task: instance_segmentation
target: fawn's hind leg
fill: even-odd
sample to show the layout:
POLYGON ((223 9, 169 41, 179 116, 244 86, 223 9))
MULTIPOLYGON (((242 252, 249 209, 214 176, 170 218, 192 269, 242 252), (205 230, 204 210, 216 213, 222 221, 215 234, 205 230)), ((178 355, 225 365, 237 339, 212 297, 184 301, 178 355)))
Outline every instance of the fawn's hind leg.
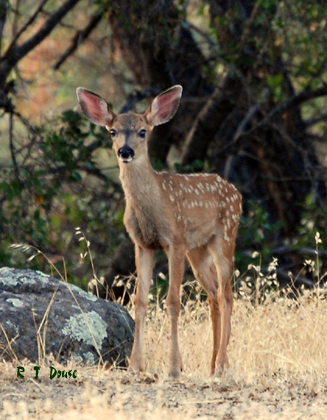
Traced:
POLYGON ((227 240, 217 237, 209 244, 208 248, 212 256, 217 276, 218 284, 217 295, 217 299, 220 316, 220 333, 219 348, 216 360, 216 372, 218 372, 229 366, 227 351, 231 330, 231 318, 233 303, 233 295, 231 285, 231 275, 233 260, 235 241, 227 240))
POLYGON ((221 319, 217 296, 217 288, 218 282, 216 269, 213 263, 213 260, 206 246, 205 246, 188 251, 187 256, 189 262, 193 270, 193 272, 197 280, 201 285, 207 291, 213 330, 213 350, 211 362, 211 375, 215 374, 216 366, 216 361, 220 346, 221 330, 221 319))

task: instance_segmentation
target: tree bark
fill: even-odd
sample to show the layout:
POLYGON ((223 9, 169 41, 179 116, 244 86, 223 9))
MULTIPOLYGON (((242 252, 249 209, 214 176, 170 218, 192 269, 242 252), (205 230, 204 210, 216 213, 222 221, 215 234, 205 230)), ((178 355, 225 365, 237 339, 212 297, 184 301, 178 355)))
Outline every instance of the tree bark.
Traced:
POLYGON ((181 84, 183 88, 183 98, 179 112, 175 119, 163 127, 157 127, 153 130, 149 144, 149 154, 155 160, 165 164, 168 153, 172 144, 180 147, 183 130, 178 128, 187 120, 192 121, 197 111, 190 103, 194 103, 194 99, 213 92, 211 84, 202 76, 201 67, 206 60, 193 38, 189 29, 183 26, 173 1, 157 2, 146 0, 136 2, 129 0, 112 2, 113 9, 109 19, 112 28, 114 45, 118 45, 129 68, 133 73, 136 83, 143 89, 150 86, 157 94, 175 84, 181 84), (193 101, 186 102, 188 97, 193 97, 193 101))

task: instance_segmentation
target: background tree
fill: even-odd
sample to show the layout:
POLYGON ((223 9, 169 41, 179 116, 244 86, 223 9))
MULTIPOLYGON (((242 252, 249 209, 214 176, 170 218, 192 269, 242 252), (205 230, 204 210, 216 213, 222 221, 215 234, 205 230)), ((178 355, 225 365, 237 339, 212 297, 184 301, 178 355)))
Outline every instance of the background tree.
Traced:
POLYGON ((58 75, 57 70, 72 50, 68 37, 72 35, 76 46, 76 33, 78 33, 78 45, 91 34, 106 13, 101 4, 87 10, 92 12, 90 16, 84 13, 87 2, 69 0, 60 5, 44 0, 37 5, 33 2, 11 4, 8 0, 0 3, 0 27, 0 97, 2 141, 1 182, 1 227, 2 243, 0 255, 3 264, 18 265, 25 264, 24 259, 8 250, 8 244, 23 243, 41 252, 32 262, 32 267, 45 268, 43 252, 51 262, 65 263, 72 268, 71 277, 82 277, 84 270, 80 273, 81 263, 74 228, 90 226, 94 235, 93 246, 101 252, 102 240, 111 244, 101 233, 105 226, 116 247, 119 240, 113 233, 113 224, 108 215, 121 199, 115 194, 119 188, 116 182, 108 178, 97 165, 93 154, 98 148, 111 147, 103 133, 88 129, 77 112, 67 111, 53 118, 50 125, 45 119, 49 120, 49 112, 57 106, 53 102, 54 91, 65 97, 74 97, 74 89, 68 89, 64 78, 68 74, 58 75), (99 188, 93 187, 96 182, 101 183, 99 188), (42 118, 42 125, 36 125, 42 118))
MULTIPOLYGON (((327 41, 323 38, 325 5, 314 2, 242 1, 222 2, 213 0, 201 3, 202 11, 206 8, 209 29, 205 33, 188 20, 187 8, 178 8, 174 2, 156 3, 145 1, 137 3, 127 1, 114 2, 110 22, 114 30, 114 40, 121 48, 138 84, 144 88, 160 86, 160 90, 179 82, 184 86, 184 102, 170 129, 163 127, 154 132, 150 144, 150 154, 165 166, 172 145, 180 151, 180 160, 184 168, 200 170, 206 166, 238 185, 245 198, 245 212, 249 211, 248 203, 257 202, 267 212, 269 224, 277 226, 265 232, 286 266, 291 267, 299 274, 303 267, 297 267, 298 256, 293 249, 285 249, 281 256, 279 247, 285 239, 297 242, 300 225, 309 197, 320 213, 320 228, 325 229, 325 170, 318 160, 314 146, 318 139, 312 123, 317 124, 325 119, 326 115, 305 121, 302 114, 317 113, 315 100, 327 96, 324 81, 326 59, 323 46, 327 41), (315 45, 308 55, 308 43, 315 45)), ((261 246, 253 236, 252 246, 260 250, 261 246)), ((279 277, 285 279, 285 272, 279 269, 279 277)))
MULTIPOLYGON (((43 40, 43 45, 56 45, 47 63, 51 69, 52 85, 46 70, 42 79, 48 90, 49 100, 56 89, 68 100, 57 101, 62 106, 75 106, 74 89, 78 83, 99 92, 123 111, 144 110, 153 96, 173 84, 180 83, 185 88, 179 112, 172 122, 154 130, 149 147, 153 163, 159 168, 176 166, 177 171, 214 171, 236 184, 244 196, 244 215, 239 238, 237 263, 245 273, 252 251, 259 251, 268 266, 273 254, 279 257, 279 280, 289 280, 288 271, 292 271, 297 283, 312 285, 316 277, 303 265, 303 258, 312 258, 316 231, 324 232, 326 228, 325 141, 326 114, 324 110, 326 94, 326 4, 322 1, 235 0, 227 2, 216 0, 166 2, 115 0, 97 2, 90 13, 85 14, 85 1, 68 1, 57 8, 43 0, 32 13, 20 6, 12 7, 4 0, 0 9, 1 47, 0 74, 2 78, 0 106, 9 120, 8 137, 11 166, 2 174, 3 244, 24 241, 59 260, 64 257, 72 277, 88 277, 90 273, 76 256, 79 241, 72 232, 78 223, 87 234, 99 273, 104 275, 104 281, 93 283, 93 290, 104 296, 109 293, 115 277, 133 272, 133 250, 121 227, 123 200, 115 173, 106 169, 108 158, 100 149, 110 148, 109 137, 89 126, 74 112, 66 113, 51 128, 45 123, 41 129, 35 126, 35 120, 27 121, 20 97, 23 89, 41 96, 37 83, 26 85, 28 55, 43 40), (64 42, 55 44, 51 34, 54 27, 66 37, 64 42)), ((159 257, 155 274, 165 269, 159 257)), ((4 261, 14 257, 2 248, 4 261)), ((43 263, 39 256, 34 265, 43 263)))

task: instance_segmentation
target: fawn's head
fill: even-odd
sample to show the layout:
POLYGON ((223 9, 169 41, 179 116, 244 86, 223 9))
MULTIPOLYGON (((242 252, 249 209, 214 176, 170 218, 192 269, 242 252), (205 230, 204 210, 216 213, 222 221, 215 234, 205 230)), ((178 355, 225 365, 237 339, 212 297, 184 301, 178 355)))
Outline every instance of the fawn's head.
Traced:
POLYGON ((128 163, 143 157, 147 155, 147 142, 148 136, 154 127, 168 122, 174 115, 178 108, 182 92, 182 86, 176 85, 157 96, 144 114, 137 114, 133 113, 116 115, 109 107, 106 101, 96 94, 83 88, 77 88, 77 96, 83 112, 88 119, 94 124, 104 126, 110 132, 113 143, 113 148, 121 162, 128 163))

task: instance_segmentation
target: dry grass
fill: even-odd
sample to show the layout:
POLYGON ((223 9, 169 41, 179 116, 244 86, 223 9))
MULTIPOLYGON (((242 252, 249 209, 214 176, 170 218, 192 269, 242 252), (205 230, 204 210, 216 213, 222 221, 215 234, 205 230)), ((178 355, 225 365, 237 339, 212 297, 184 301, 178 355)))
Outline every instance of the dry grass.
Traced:
MULTIPOLYGON (((77 379, 49 379, 49 368, 45 362, 41 368, 39 379, 35 380, 33 366, 27 363, 21 363, 25 368, 25 379, 17 379, 16 370, 17 363, 0 365, 0 418, 13 420, 22 419, 67 420, 71 419, 88 420, 108 418, 115 420, 134 419, 185 419, 201 418, 236 419, 327 419, 327 347, 325 342, 327 334, 326 301, 316 297, 304 296, 298 302, 287 299, 268 299, 266 303, 255 308, 245 300, 235 300, 233 319, 233 330, 229 350, 231 369, 220 378, 212 379, 208 377, 212 337, 207 304, 187 305, 183 312, 180 323, 180 342, 185 371, 179 381, 173 381, 168 378, 169 323, 166 314, 155 306, 151 308, 147 325, 147 374, 138 377, 128 375, 123 371, 106 370, 102 368, 83 368, 72 364, 68 367, 77 369, 77 379)), ((55 365, 59 370, 65 367, 55 365)))

